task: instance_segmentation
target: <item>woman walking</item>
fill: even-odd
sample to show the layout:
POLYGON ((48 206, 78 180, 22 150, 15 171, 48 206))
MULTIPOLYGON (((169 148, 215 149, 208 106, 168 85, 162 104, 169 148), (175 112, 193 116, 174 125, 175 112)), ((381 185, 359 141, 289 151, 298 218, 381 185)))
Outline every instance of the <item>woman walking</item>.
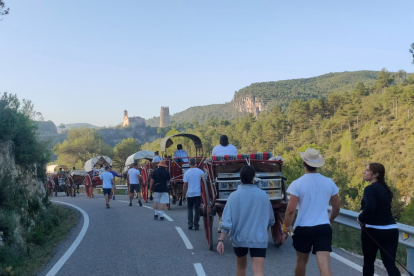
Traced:
POLYGON ((370 185, 365 188, 361 205, 361 211, 357 221, 361 224, 362 230, 361 239, 364 258, 363 273, 364 276, 370 276, 374 275, 374 264, 377 252, 379 249, 384 266, 390 276, 401 276, 400 272, 395 264, 395 260, 398 243, 399 234, 398 227, 391 212, 391 206, 393 194, 384 179, 385 175, 385 169, 383 165, 378 163, 370 163, 367 167, 364 173, 364 180, 370 182, 370 185), (380 248, 377 243, 383 247, 380 248))

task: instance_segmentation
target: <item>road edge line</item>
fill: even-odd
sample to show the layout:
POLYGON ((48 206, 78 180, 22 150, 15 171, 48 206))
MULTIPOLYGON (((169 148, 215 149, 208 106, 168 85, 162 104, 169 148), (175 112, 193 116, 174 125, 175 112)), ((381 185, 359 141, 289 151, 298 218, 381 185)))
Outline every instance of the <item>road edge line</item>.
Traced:
MULTIPOLYGON (((345 258, 331 251, 330 256, 333 258, 355 269, 359 271, 359 272, 363 272, 363 268, 360 266, 345 258)), ((376 274, 374 274, 374 276, 379 276, 376 274)))
POLYGON ((177 227, 175 227, 181 237, 184 242, 187 249, 193 249, 193 247, 187 236, 185 234, 181 228, 176 226, 177 227))
POLYGON ((72 207, 80 211, 83 216, 84 220, 84 222, 81 230, 74 242, 72 244, 64 254, 58 261, 50 270, 46 275, 47 276, 53 276, 57 274, 57 273, 65 263, 70 257, 82 240, 85 235, 87 230, 89 226, 89 217, 85 211, 79 207, 76 206, 68 203, 57 201, 50 201, 54 203, 64 204, 72 207))
POLYGON ((196 269, 197 276, 206 276, 206 275, 201 263, 194 263, 195 271, 196 269))

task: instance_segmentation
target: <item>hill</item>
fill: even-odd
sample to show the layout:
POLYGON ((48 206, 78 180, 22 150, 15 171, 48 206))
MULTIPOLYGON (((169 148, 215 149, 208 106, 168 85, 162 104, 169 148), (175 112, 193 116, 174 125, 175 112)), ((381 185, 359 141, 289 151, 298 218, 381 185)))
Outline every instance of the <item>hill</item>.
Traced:
MULTIPOLYGON (((217 104, 202 106, 198 106, 192 107, 180 112, 176 113, 171 116, 171 122, 182 123, 191 123, 195 121, 201 124, 206 123, 208 119, 217 119, 221 118, 229 120, 233 120, 246 114, 246 112, 240 112, 230 103, 226 103, 224 104, 217 104)), ((153 118, 146 120, 146 125, 154 127, 158 127, 159 123, 160 117, 153 117, 153 118)))
MULTIPOLYGON (((307 100, 318 98, 327 98, 330 93, 349 91, 355 88, 358 83, 362 83, 366 86, 372 86, 376 81, 379 71, 357 71, 353 72, 348 72, 332 73, 310 78, 254 83, 235 92, 233 100, 229 103, 192 107, 171 116, 171 121, 178 123, 190 123, 195 120, 201 124, 206 123, 208 119, 221 118, 228 120, 232 120, 243 116, 247 113, 252 113, 256 115, 263 111, 270 110, 276 106, 280 106, 282 110, 286 111, 291 101, 297 99, 307 100)), ((155 127, 159 126, 159 117, 156 117, 146 120, 146 124, 155 127)))
MULTIPOLYGON (((100 127, 87 123, 73 123, 71 124, 65 124, 65 129, 64 127, 63 131, 67 131, 71 129, 72 128, 91 128, 96 129, 100 128, 100 127)), ((59 131, 61 130, 59 127, 59 131)))

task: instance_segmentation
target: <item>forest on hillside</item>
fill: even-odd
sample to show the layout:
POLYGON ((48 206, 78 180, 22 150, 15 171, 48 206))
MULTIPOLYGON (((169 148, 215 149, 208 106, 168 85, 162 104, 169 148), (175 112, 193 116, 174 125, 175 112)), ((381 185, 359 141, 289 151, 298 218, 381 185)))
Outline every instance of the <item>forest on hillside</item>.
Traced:
MULTIPOLYGON (((366 86, 373 86, 378 75, 379 71, 357 71, 353 72, 330 73, 311 78, 297 79, 268 82, 254 83, 246 87, 236 91, 232 102, 226 103, 192 107, 171 116, 171 121, 177 123, 191 123, 196 121, 200 124, 206 123, 208 119, 213 118, 231 120, 242 117, 246 114, 238 111, 233 105, 235 101, 247 96, 255 96, 257 101, 263 102, 266 109, 269 110, 276 106, 282 107, 282 110, 286 111, 290 101, 297 99, 307 100, 315 98, 326 98, 331 92, 340 92, 349 91, 355 88, 358 83, 362 83, 366 86)), ((146 120, 146 124, 153 127, 159 127, 159 116, 146 120)))
MULTIPOLYGON (((413 196, 414 160, 411 154, 414 149, 414 108, 414 74, 410 75, 402 72, 392 74, 383 69, 372 86, 368 87, 362 83, 358 83, 355 88, 348 91, 331 93, 326 99, 292 100, 286 113, 281 107, 275 107, 269 112, 262 113, 257 119, 251 113, 233 121, 211 118, 205 124, 191 123, 180 124, 176 123, 166 130, 168 135, 180 132, 186 132, 195 134, 202 138, 205 154, 209 155, 213 147, 217 144, 221 134, 227 134, 231 142, 243 153, 270 151, 285 158, 285 172, 289 182, 299 177, 302 173, 301 163, 297 153, 309 146, 319 148, 327 158, 327 163, 322 172, 333 178, 340 188, 343 209, 358 210, 364 187, 368 184, 361 179, 368 162, 379 162, 384 164, 387 170, 387 180, 396 192, 394 213, 399 220, 414 225, 414 218, 405 214, 406 207, 413 196)), ((194 149, 189 140, 178 137, 176 143, 182 143, 191 154, 195 154, 194 149)), ((142 149, 159 150, 159 140, 142 145, 142 149)))

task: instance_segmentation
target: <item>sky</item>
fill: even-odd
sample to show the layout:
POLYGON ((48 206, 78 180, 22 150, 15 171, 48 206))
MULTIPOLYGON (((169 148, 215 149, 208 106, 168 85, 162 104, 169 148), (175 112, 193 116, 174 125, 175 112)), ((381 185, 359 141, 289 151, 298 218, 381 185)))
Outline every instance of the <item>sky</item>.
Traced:
POLYGON ((386 69, 390 71, 404 70, 414 73, 414 66, 408 50, 414 41, 414 0, 402 0, 395 2, 379 0, 316 1, 220 0, 201 1, 177 0, 140 1, 136 0, 106 1, 4 0, 11 12, 0 20, 0 92, 16 93, 19 98, 32 100, 36 111, 41 112, 46 120, 51 120, 55 123, 89 123, 99 126, 113 126, 122 122, 124 109, 128 110, 129 116, 148 118, 159 115, 161 106, 169 106, 171 115, 193 106, 230 102, 236 91, 253 83, 311 77, 333 72, 386 69))

